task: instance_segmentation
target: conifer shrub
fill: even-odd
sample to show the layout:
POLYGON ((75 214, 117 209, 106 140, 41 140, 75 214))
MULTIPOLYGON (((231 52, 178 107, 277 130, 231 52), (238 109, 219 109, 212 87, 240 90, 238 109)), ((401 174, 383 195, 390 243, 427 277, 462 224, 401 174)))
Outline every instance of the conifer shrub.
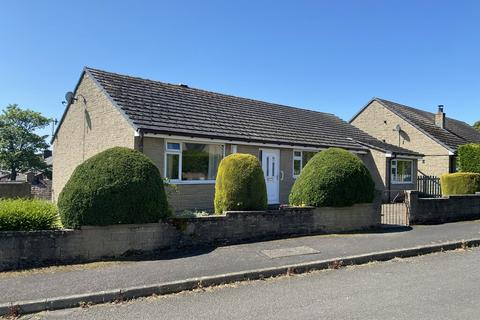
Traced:
POLYGON ((58 204, 60 215, 64 226, 73 228, 86 225, 135 224, 156 222, 170 214, 162 178, 157 168, 149 158, 140 152, 128 148, 116 147, 104 151, 90 158, 78 166, 59 195, 58 204))
POLYGON ((247 154, 235 153, 224 158, 220 163, 218 170, 215 187, 215 194, 214 205, 216 214, 221 214, 225 211, 256 210, 265 210, 267 207, 267 197, 266 186, 262 169, 259 161, 255 156, 247 154))
POLYGON ((323 207, 328 206, 337 207, 350 206, 357 203, 369 203, 373 201, 375 194, 375 185, 370 173, 362 161, 355 155, 343 149, 335 148, 330 148, 316 154, 305 166, 296 180, 292 188, 289 198, 290 204, 296 206, 306 206, 323 207))
POLYGON ((467 172, 480 173, 480 144, 470 143, 472 144, 468 144, 462 145, 458 148, 458 159, 460 170, 463 172, 467 172))

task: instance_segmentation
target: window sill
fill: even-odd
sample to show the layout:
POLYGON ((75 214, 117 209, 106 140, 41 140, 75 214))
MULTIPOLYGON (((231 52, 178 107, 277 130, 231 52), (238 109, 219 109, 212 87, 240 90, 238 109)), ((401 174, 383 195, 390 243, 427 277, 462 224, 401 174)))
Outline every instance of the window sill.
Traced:
POLYGON ((394 185, 410 185, 414 183, 412 181, 406 182, 391 181, 391 184, 394 185))

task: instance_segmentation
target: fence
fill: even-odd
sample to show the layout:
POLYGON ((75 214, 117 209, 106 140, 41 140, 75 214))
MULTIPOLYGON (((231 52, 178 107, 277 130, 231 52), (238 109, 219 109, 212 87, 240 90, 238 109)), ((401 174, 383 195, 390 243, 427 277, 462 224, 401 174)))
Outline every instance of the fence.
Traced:
POLYGON ((436 176, 431 176, 419 175, 417 178, 417 189, 422 195, 427 197, 436 198, 441 197, 441 189, 440 178, 436 176))

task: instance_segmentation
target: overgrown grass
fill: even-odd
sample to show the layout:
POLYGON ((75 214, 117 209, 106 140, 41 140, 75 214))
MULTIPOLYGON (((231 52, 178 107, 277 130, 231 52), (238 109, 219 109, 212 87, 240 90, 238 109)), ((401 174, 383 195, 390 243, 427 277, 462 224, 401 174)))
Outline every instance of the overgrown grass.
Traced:
POLYGON ((0 199, 0 231, 20 231, 43 230, 56 229, 61 228, 61 224, 57 209, 55 205, 46 201, 34 199, 0 199))

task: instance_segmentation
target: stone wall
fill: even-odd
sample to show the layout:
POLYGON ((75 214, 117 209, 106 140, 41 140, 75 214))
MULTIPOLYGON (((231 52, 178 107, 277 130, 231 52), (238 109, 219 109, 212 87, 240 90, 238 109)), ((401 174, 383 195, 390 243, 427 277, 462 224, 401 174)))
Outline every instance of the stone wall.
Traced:
POLYGON ((106 95, 88 74, 84 74, 76 91, 76 99, 68 108, 61 123, 53 143, 53 200, 55 201, 76 167, 87 159, 111 147, 119 146, 131 148, 135 146, 134 130, 123 115, 117 110, 106 95))
POLYGON ((50 180, 43 180, 42 182, 36 185, 32 185, 31 190, 32 197, 38 199, 49 201, 53 200, 52 199, 52 181, 50 180))
POLYGON ((31 188, 30 183, 26 182, 0 182, 0 198, 30 198, 31 196, 31 188))
POLYGON ((410 210, 410 224, 432 224, 456 221, 480 219, 480 193, 473 195, 454 195, 441 198, 419 198, 419 191, 408 191, 406 200, 410 210))
POLYGON ((109 257, 113 258, 128 255, 128 253, 175 249, 186 247, 198 247, 236 243, 298 235, 349 232, 377 228, 380 223, 380 201, 370 204, 358 204, 351 207, 337 208, 288 208, 276 211, 228 212, 224 215, 196 218, 178 219, 169 219, 159 223, 135 225, 115 225, 103 227, 84 227, 80 230, 39 231, 27 232, 0 232, 0 271, 10 269, 61 263, 91 261, 109 257))

